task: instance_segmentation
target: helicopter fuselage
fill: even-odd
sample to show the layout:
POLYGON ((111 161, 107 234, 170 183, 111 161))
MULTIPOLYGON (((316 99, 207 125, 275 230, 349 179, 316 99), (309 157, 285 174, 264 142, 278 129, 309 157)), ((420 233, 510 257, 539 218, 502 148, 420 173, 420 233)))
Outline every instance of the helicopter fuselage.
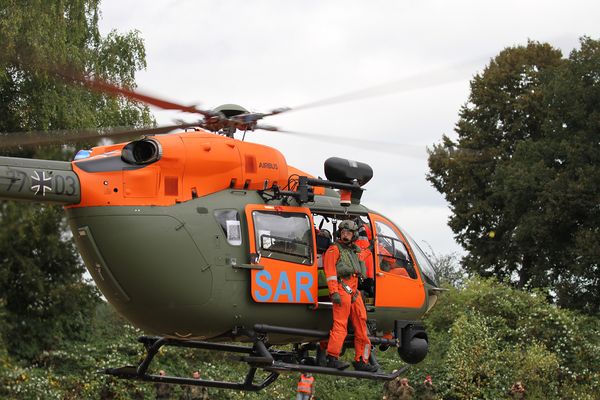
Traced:
MULTIPOLYGON (((278 277, 260 278, 254 281, 256 287, 269 287, 257 302, 252 297, 252 273, 261 271, 250 263, 250 235, 245 210, 248 205, 264 206, 264 202, 255 190, 227 190, 177 205, 164 207, 103 207, 67 209, 68 218, 78 246, 90 273, 107 300, 132 323, 146 331, 168 337, 207 339, 223 336, 227 338, 236 327, 251 327, 257 323, 321 330, 328 330, 331 326, 331 309, 325 306, 318 307, 317 279, 311 280, 308 290, 300 285, 292 285, 298 278, 297 273, 315 270, 308 276, 317 276, 317 255, 315 251, 313 265, 285 265, 278 277), (232 245, 214 213, 223 210, 234 210, 240 218, 240 245, 232 245), (304 302, 294 301, 307 293, 312 295, 304 302)), ((379 306, 375 303, 368 317, 377 321, 378 330, 392 332, 394 320, 418 320, 427 309, 430 301, 426 285, 419 279, 390 275, 376 277, 408 281, 413 293, 396 292, 398 306, 379 306), (410 307, 402 306, 407 300, 401 298, 416 292, 422 293, 410 307)), ((315 202, 313 210, 331 215, 346 215, 341 207, 332 206, 333 200, 324 196, 315 202)), ((378 215, 357 204, 348 210, 349 215, 378 215)), ((278 213, 286 214, 285 207, 274 203, 281 208, 278 213)), ((378 270, 381 275, 388 273, 378 270)))
MULTIPOLYGON (((96 147, 72 163, 0 158, 0 198, 64 204, 75 241, 89 272, 106 299, 127 319, 146 332, 176 339, 241 340, 257 324, 322 331, 328 331, 332 322, 331 302, 322 282, 321 255, 331 243, 319 234, 326 229, 335 235, 337 220, 351 218, 368 227, 372 233, 370 240, 371 281, 365 291, 368 317, 373 334, 398 333, 399 322, 419 321, 437 299, 438 289, 430 262, 412 239, 384 216, 365 207, 355 197, 342 204, 340 194, 331 188, 311 187, 309 202, 293 196, 293 177, 304 173, 288 165, 281 152, 269 147, 202 132, 189 132, 142 139, 126 144, 96 147), (291 196, 275 196, 266 192, 277 187, 290 189, 291 196)), ((314 340, 295 333, 275 333, 269 336, 270 343, 295 343, 314 340)), ((347 162, 349 170, 362 163, 347 162)))

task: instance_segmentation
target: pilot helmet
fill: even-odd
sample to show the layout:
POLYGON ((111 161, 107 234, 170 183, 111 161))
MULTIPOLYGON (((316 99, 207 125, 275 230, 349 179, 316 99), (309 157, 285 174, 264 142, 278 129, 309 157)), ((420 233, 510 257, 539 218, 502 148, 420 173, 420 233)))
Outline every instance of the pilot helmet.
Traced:
POLYGON ((358 225, 352 220, 345 220, 341 222, 340 223, 338 227, 338 237, 340 232, 345 229, 350 231, 353 232, 353 240, 356 240, 358 237, 358 225))

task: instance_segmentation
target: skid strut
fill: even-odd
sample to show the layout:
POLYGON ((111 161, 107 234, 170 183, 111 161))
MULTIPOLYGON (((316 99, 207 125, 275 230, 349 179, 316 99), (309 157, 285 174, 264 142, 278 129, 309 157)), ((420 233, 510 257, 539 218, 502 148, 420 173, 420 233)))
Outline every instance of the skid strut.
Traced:
MULTIPOLYGON (((161 347, 167 346, 193 348, 211 350, 216 351, 249 354, 248 358, 252 358, 255 353, 254 357, 258 363, 265 363, 264 354, 262 354, 261 349, 256 350, 256 345, 252 347, 197 341, 185 341, 174 339, 142 336, 137 340, 144 344, 147 352, 146 356, 137 367, 131 366, 106 369, 105 373, 121 378, 171 384, 200 386, 239 390, 250 391, 258 391, 268 386, 278 378, 279 372, 272 371, 263 381, 257 384, 253 382, 258 366, 253 366, 249 361, 250 367, 243 382, 234 382, 207 380, 173 376, 162 376, 148 373, 148 368, 154 357, 161 347)), ((256 342, 261 344, 264 348, 264 343, 256 342)), ((267 355, 270 353, 265 349, 267 355)))
MULTIPOLYGON (((269 333, 292 334, 300 334, 306 337, 326 338, 327 332, 256 324, 253 331, 262 334, 260 338, 252 334, 248 336, 254 339, 254 345, 248 346, 200 341, 144 336, 137 339, 145 346, 147 356, 136 366, 129 366, 106 369, 105 373, 121 378, 170 384, 200 386, 248 391, 258 391, 272 384, 281 373, 304 372, 354 378, 378 380, 390 380, 396 378, 409 367, 405 366, 390 374, 382 372, 347 371, 315 365, 307 360, 304 356, 308 347, 296 346, 295 350, 291 351, 278 350, 271 348, 263 341, 264 335, 269 333), (244 380, 240 382, 234 382, 198 379, 174 376, 162 376, 148 373, 148 369, 156 354, 164 346, 203 349, 213 351, 243 354, 237 360, 248 364, 249 368, 244 380), (259 368, 270 373, 259 383, 254 382, 256 373, 259 368)), ((397 345, 396 341, 380 338, 371 338, 372 344, 382 344, 397 345)))

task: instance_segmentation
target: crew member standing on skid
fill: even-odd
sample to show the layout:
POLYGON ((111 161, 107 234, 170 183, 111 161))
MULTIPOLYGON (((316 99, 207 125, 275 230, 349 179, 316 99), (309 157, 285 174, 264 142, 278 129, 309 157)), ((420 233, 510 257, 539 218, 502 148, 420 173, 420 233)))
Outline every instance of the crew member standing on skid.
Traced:
POLYGON ((338 240, 328 248, 323 259, 324 270, 330 295, 333 305, 333 325, 331 329, 327 349, 327 367, 343 370, 350 365, 338 359, 347 334, 348 317, 353 325, 355 338, 354 342, 356 354, 353 364, 355 369, 360 371, 375 372, 378 368, 368 363, 371 348, 371 344, 367 334, 366 321, 366 310, 358 286, 359 278, 365 278, 366 270, 364 263, 360 261, 358 255, 362 250, 353 243, 358 238, 358 226, 354 221, 344 220, 339 225, 338 234, 338 240))

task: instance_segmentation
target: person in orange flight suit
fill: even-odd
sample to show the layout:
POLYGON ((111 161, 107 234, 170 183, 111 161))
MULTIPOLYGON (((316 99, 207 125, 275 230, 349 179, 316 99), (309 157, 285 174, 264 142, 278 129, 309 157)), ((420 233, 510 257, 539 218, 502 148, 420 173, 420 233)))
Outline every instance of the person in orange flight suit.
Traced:
POLYGON ((353 243, 358 238, 358 226, 353 220, 343 220, 339 226, 339 238, 336 243, 330 246, 323 257, 324 270, 330 295, 333 305, 333 325, 330 332, 327 348, 327 367, 343 370, 350 365, 338 359, 347 334, 348 317, 353 325, 355 338, 354 342, 356 354, 353 364, 355 369, 359 371, 375 372, 378 368, 368 363, 371 345, 367 332, 366 323, 366 310, 358 288, 359 277, 363 277, 367 274, 364 264, 359 259, 360 248, 353 243))
POLYGON ((361 250, 360 254, 358 255, 360 260, 364 262, 366 269, 366 275, 360 286, 360 290, 364 291, 366 297, 374 297, 374 273, 373 252, 372 235, 370 227, 367 225, 362 225, 359 229, 359 235, 355 243, 361 250))
POLYGON ((359 234, 358 238, 354 243, 361 249, 361 253, 359 255, 359 259, 365 263, 366 271, 366 279, 374 279, 374 270, 372 252, 373 248, 372 243, 372 233, 370 227, 367 225, 362 225, 359 230, 359 234))
MULTIPOLYGON (((374 278, 374 269, 372 253, 373 249, 373 240, 371 228, 367 225, 362 225, 359 230, 359 238, 354 242, 362 250, 358 258, 365 263, 367 274, 366 272, 365 287, 372 285, 372 281, 374 278)), ((389 252, 380 243, 378 246, 378 254, 381 258, 381 266, 383 271, 390 272, 399 275, 408 277, 409 275, 405 269, 400 267, 396 266, 396 261, 389 252)))

